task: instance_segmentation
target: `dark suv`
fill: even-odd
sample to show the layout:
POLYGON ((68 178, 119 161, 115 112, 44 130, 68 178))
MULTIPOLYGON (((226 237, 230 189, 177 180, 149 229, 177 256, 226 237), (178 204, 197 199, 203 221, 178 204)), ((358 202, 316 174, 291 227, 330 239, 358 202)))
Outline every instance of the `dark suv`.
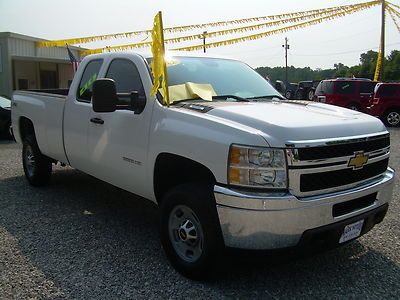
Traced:
POLYGON ((298 85, 295 96, 296 99, 312 101, 315 93, 316 88, 318 85, 320 81, 300 81, 298 84, 298 85))
POLYGON ((356 78, 338 78, 336 79, 324 80, 319 83, 315 92, 314 101, 335 105, 359 111, 363 111, 366 112, 369 105, 369 102, 373 95, 375 87, 377 83, 368 79, 356 78))
POLYGON ((387 126, 400 126, 400 83, 378 83, 376 86, 374 96, 370 101, 371 105, 368 109, 368 113, 374 116, 381 118, 387 126))

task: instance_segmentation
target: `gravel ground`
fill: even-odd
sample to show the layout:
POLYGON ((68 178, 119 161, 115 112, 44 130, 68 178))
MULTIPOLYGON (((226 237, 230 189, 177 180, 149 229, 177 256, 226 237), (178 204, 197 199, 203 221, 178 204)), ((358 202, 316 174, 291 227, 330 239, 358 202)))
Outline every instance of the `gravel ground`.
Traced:
MULTIPOLYGON (((385 220, 370 232, 356 241, 345 246, 315 255, 290 259, 279 259, 275 262, 256 260, 249 261, 234 257, 214 280, 206 282, 193 282, 177 274, 167 261, 161 248, 156 228, 157 210, 155 205, 70 168, 55 168, 52 184, 43 188, 31 188, 24 178, 20 156, 20 149, 17 144, 2 140, 0 144, 0 299, 99 299, 132 298, 136 299, 231 298, 276 299, 299 298, 394 298, 400 299, 400 269, 399 180, 397 176, 393 201, 385 220)), ((400 171, 400 129, 391 129, 392 147, 391 166, 400 171)))

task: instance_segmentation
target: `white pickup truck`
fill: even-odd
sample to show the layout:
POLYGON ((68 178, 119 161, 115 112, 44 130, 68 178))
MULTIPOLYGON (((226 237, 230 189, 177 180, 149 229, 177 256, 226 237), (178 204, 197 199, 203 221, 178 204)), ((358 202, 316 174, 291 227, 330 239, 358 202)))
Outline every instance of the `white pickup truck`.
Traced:
POLYGON ((311 244, 317 241, 339 244, 355 239, 383 220, 392 196, 394 172, 388 165, 390 149, 389 133, 379 119, 355 111, 318 103, 286 100, 265 80, 246 64, 236 60, 194 55, 175 54, 168 59, 169 86, 173 92, 171 106, 164 105, 161 92, 151 97, 152 79, 149 65, 150 57, 132 53, 108 53, 85 57, 68 91, 60 91, 63 95, 51 94, 47 91, 16 91, 12 103, 12 124, 16 140, 23 145, 22 156, 25 175, 31 185, 42 185, 50 180, 53 162, 69 165, 104 181, 153 201, 160 206, 160 236, 167 256, 175 268, 186 276, 197 278, 206 275, 226 248, 262 250, 288 248, 311 244))

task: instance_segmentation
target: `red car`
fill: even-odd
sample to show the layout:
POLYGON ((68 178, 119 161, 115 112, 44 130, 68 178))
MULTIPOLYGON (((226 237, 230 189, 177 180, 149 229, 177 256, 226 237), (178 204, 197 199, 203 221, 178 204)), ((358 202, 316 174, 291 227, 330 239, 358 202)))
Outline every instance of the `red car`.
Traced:
POLYGON ((324 80, 320 82, 316 89, 313 100, 319 102, 335 105, 355 110, 365 112, 370 104, 369 101, 372 97, 375 86, 378 83, 368 79, 356 78, 338 78, 336 79, 324 80))
POLYGON ((368 109, 368 113, 374 116, 381 118, 387 126, 400 126, 400 83, 380 83, 376 85, 374 96, 371 100, 371 105, 368 109))

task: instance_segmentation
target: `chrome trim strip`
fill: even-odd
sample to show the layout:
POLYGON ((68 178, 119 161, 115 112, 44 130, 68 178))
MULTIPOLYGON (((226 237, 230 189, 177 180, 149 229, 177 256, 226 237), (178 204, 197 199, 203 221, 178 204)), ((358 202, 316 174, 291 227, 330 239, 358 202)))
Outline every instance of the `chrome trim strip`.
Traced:
MULTIPOLYGON (((288 166, 303 166, 308 167, 314 165, 329 164, 334 163, 338 163, 346 161, 346 165, 350 158, 354 157, 354 154, 351 155, 338 157, 322 159, 312 160, 304 160, 302 161, 295 158, 297 156, 296 153, 298 149, 287 149, 286 151, 288 166)), ((363 152, 370 157, 375 158, 381 155, 384 157, 389 156, 390 152, 390 145, 388 147, 368 152, 363 152)))
POLYGON ((302 140, 286 141, 286 147, 291 148, 296 148, 313 147, 322 146, 335 145, 353 143, 378 139, 389 136, 388 130, 383 132, 363 135, 348 137, 339 137, 322 139, 312 140, 302 140))
MULTIPOLYGON (((333 166, 320 167, 316 166, 315 168, 297 168, 287 170, 290 172, 295 172, 299 174, 300 175, 302 174, 319 173, 331 171, 349 169, 353 169, 352 167, 348 167, 348 159, 352 156, 348 157, 344 164, 332 165, 333 166)), ((390 153, 381 156, 369 158, 367 163, 362 167, 364 167, 376 162, 387 159, 390 155, 390 153)))

